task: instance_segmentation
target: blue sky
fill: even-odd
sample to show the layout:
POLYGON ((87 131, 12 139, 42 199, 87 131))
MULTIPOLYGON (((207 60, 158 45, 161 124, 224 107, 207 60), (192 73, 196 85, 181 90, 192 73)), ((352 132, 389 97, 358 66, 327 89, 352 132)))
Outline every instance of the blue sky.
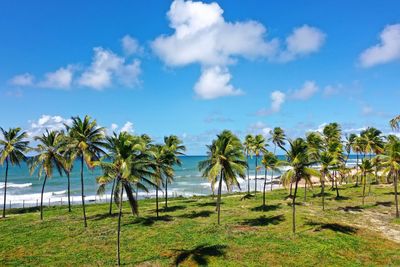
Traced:
POLYGON ((0 2, 0 127, 21 126, 33 135, 41 132, 46 127, 56 129, 71 116, 88 114, 110 130, 131 130, 137 133, 148 133, 157 140, 168 134, 175 134, 183 138, 188 147, 188 154, 203 154, 205 145, 222 129, 229 128, 242 136, 248 133, 267 134, 270 128, 281 125, 292 138, 331 121, 341 122, 346 133, 368 126, 376 126, 389 133, 388 120, 399 112, 398 106, 400 94, 400 19, 398 15, 399 1, 275 1, 203 1, 155 1, 95 1, 6 1, 0 2))

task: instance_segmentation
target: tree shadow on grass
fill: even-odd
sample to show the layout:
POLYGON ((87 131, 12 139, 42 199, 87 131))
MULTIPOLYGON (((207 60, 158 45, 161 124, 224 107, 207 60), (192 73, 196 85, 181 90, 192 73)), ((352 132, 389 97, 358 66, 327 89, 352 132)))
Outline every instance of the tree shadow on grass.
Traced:
POLYGON ((120 214, 118 213, 114 213, 110 214, 107 212, 108 213, 98 214, 97 214, 90 216, 87 217, 88 220, 93 220, 97 221, 98 220, 102 220, 108 218, 116 217, 120 214))
POLYGON ((225 249, 228 247, 225 245, 213 245, 209 246, 205 245, 200 245, 196 247, 195 248, 186 250, 184 249, 180 250, 176 250, 178 253, 174 261, 174 265, 177 266, 189 259, 194 261, 197 265, 202 266, 208 266, 209 261, 208 257, 218 257, 223 256, 226 254, 225 249))
POLYGON ((174 211, 186 209, 186 206, 180 205, 174 205, 176 206, 172 206, 165 208, 165 207, 161 210, 164 212, 174 212, 174 211))
POLYGON ((323 223, 310 221, 305 223, 307 224, 305 225, 313 226, 315 227, 315 231, 327 230, 331 230, 333 231, 342 233, 347 234, 353 234, 357 232, 358 228, 347 225, 345 225, 337 223, 323 223))
POLYGON ((350 200, 351 198, 352 197, 342 196, 337 197, 337 196, 333 198, 338 201, 346 200, 350 200))
POLYGON ((209 217, 211 214, 215 213, 214 212, 206 210, 198 212, 195 211, 192 211, 192 213, 185 214, 178 216, 182 218, 187 218, 192 219, 202 217, 209 217))
POLYGON ((255 198, 255 195, 249 194, 247 194, 240 198, 241 201, 249 199, 255 198))
POLYGON ((254 211, 273 211, 278 209, 281 208, 281 204, 278 204, 274 205, 262 205, 255 207, 254 207, 249 210, 254 211))
MULTIPOLYGON (((202 207, 216 207, 216 202, 206 202, 204 203, 200 203, 196 204, 197 206, 202 207)), ((223 202, 220 203, 223 204, 223 202)))
POLYGON ((360 206, 347 206, 343 207, 339 207, 338 210, 342 210, 346 212, 362 212, 364 208, 360 206))
POLYGON ((329 197, 333 195, 334 194, 325 191, 324 194, 320 193, 314 194, 313 193, 312 198, 319 198, 323 196, 324 195, 325 197, 329 197))
POLYGON ((146 226, 152 226, 155 222, 160 221, 168 222, 173 221, 173 217, 168 215, 163 215, 165 216, 159 216, 158 218, 155 216, 142 217, 134 218, 136 219, 131 222, 124 225, 133 224, 140 224, 146 226))
POLYGON ((388 201, 380 202, 382 201, 378 201, 373 205, 376 206, 380 206, 391 207, 393 203, 392 201, 388 201))
POLYGON ((284 221, 285 219, 284 215, 280 214, 282 215, 270 216, 272 217, 267 217, 264 215, 261 216, 257 218, 248 219, 244 220, 241 224, 243 225, 254 226, 259 226, 276 225, 284 221))

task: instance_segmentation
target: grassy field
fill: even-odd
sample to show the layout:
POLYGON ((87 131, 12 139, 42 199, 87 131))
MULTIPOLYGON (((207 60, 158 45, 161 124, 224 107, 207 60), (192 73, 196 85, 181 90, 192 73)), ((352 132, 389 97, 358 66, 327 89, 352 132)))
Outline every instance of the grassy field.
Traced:
MULTIPOLYGON (((329 191, 326 211, 322 211, 320 197, 314 197, 310 190, 304 203, 304 190, 300 189, 298 195, 297 220, 297 233, 294 237, 291 231, 291 209, 286 190, 277 190, 267 193, 267 211, 261 211, 262 194, 258 193, 256 198, 241 200, 242 194, 224 195, 221 214, 222 223, 218 227, 214 201, 211 197, 195 197, 187 199, 171 199, 169 210, 161 213, 159 220, 155 218, 155 207, 154 200, 140 200, 140 217, 131 216, 126 202, 122 222, 122 245, 121 250, 122 264, 129 266, 169 266, 178 264, 184 266, 208 265, 213 266, 278 266, 282 265, 301 266, 388 266, 400 266, 400 221, 394 219, 394 208, 392 188, 384 185, 372 187, 372 192, 366 199, 366 205, 361 206, 361 189, 348 185, 341 188, 342 199, 334 200, 335 192, 329 191)), ((68 213, 65 207, 45 208, 44 221, 39 221, 39 212, 30 210, 15 210, 5 219, 0 220, 1 237, 0 242, 0 265, 29 266, 107 266, 116 264, 116 243, 117 215, 108 216, 108 205, 88 205, 88 228, 84 230, 80 206, 73 206, 73 213, 68 213)), ((315 193, 319 193, 319 188, 314 188, 315 193)))

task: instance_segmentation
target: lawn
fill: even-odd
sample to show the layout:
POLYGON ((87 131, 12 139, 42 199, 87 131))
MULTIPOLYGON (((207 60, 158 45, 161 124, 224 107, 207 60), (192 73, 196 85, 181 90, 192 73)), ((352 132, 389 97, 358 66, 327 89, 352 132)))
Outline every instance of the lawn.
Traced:
MULTIPOLYGON (((160 213, 159 220, 155 216, 155 204, 153 199, 140 201, 140 217, 130 215, 128 204, 124 202, 124 212, 122 220, 121 256, 123 265, 132 266, 172 266, 178 264, 184 266, 206 265, 213 266, 280 266, 284 265, 299 266, 381 266, 385 265, 400 266, 400 221, 394 218, 394 198, 391 187, 384 185, 373 186, 371 194, 367 196, 365 205, 361 206, 361 187, 355 188, 351 185, 343 185, 340 192, 343 197, 339 200, 334 199, 335 191, 328 191, 326 202, 326 211, 322 211, 320 198, 309 191, 304 203, 304 189, 299 189, 297 203, 297 232, 294 236, 291 231, 292 219, 290 201, 285 190, 276 190, 267 193, 267 206, 265 211, 261 210, 262 194, 258 193, 255 198, 241 200, 244 194, 223 195, 221 214, 221 225, 217 225, 217 216, 215 212, 215 201, 210 197, 177 198, 170 200, 168 210, 160 213)), ((13 210, 6 219, 1 219, 0 265, 27 266, 104 266, 116 265, 117 208, 113 216, 108 216, 108 204, 95 204, 87 206, 88 218, 88 229, 83 228, 82 211, 79 206, 73 206, 73 213, 68 213, 66 207, 45 208, 43 221, 39 221, 39 212, 34 210, 13 210)), ((314 193, 318 193, 320 188, 313 188, 314 193)))

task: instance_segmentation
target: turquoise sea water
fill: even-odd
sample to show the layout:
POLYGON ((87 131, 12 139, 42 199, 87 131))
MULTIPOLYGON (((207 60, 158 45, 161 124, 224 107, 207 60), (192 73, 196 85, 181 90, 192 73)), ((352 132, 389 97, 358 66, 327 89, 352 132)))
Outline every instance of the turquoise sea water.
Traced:
MULTIPOLYGON (((16 166, 10 166, 9 171, 7 191, 7 208, 11 205, 12 207, 31 206, 35 206, 40 199, 40 194, 43 181, 43 177, 39 179, 36 175, 30 175, 27 165, 24 162, 20 167, 16 166)), ((181 156, 182 163, 181 167, 176 166, 174 181, 168 187, 168 192, 169 196, 181 196, 204 195, 211 194, 211 190, 210 185, 206 179, 202 177, 197 166, 199 161, 206 158, 203 156, 181 156)), ((61 204, 67 201, 67 179, 65 175, 61 176, 56 174, 50 179, 48 179, 45 189, 44 200, 45 203, 61 204)), ((95 195, 98 187, 95 178, 101 174, 100 169, 89 170, 85 168, 84 172, 85 194, 86 198, 89 203, 95 201, 104 201, 110 197, 111 185, 107 186, 107 191, 105 195, 101 196, 95 195)), ((71 174, 71 193, 74 204, 80 202, 80 171, 78 161, 71 174)), ((3 204, 5 166, 0 167, 0 204, 3 204)), ((154 190, 150 189, 149 193, 138 191, 138 198, 154 197, 154 190)), ((254 170, 255 158, 249 160, 250 172, 250 178, 254 178, 255 174, 254 170)), ((241 186, 241 190, 247 190, 247 181, 239 179, 241 186)), ((258 179, 264 179, 264 170, 260 169, 257 175, 258 179)), ((355 156, 351 156, 349 162, 350 165, 355 163, 355 156)), ((262 181, 259 180, 257 187, 261 192, 262 181)), ((254 180, 251 180, 251 187, 254 191, 254 180)), ((279 176, 281 173, 275 173, 274 176, 279 176)), ((270 181, 270 175, 266 181, 270 181)), ((233 190, 239 190, 239 187, 233 190)), ((280 156, 281 160, 284 157, 280 156)))

